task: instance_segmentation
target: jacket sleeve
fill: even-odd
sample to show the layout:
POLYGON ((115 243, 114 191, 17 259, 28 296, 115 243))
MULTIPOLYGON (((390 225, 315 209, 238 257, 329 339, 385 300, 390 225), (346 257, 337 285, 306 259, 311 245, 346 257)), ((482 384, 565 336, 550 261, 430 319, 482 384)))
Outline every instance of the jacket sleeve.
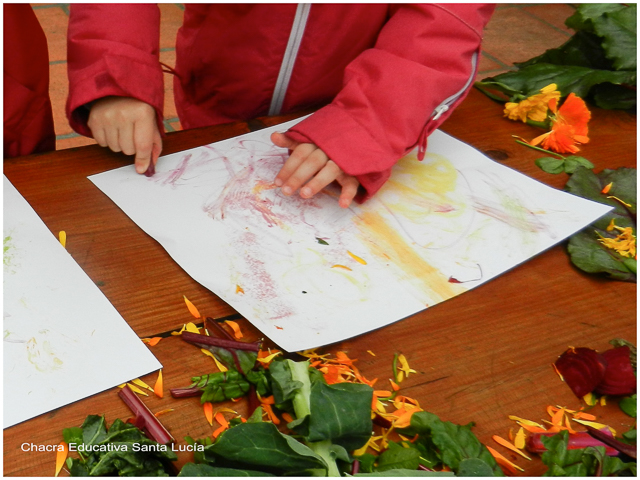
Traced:
POLYGON ((419 5, 391 6, 390 18, 380 32, 375 46, 359 55, 346 69, 342 89, 331 103, 290 129, 286 134, 295 140, 317 144, 346 173, 357 177, 364 190, 357 198, 362 201, 374 194, 389 178, 392 166, 405 154, 418 144, 423 155, 427 136, 442 123, 467 94, 472 85, 476 72, 483 29, 492 14, 494 6, 481 4, 441 4, 419 5))
POLYGON ((153 106, 157 113, 159 128, 163 132, 162 122, 164 93, 162 69, 159 60, 160 12, 156 4, 108 4, 72 4, 70 10, 68 36, 68 61, 69 93, 66 106, 66 113, 72 128, 82 135, 92 136, 87 124, 89 110, 84 105, 106 96, 124 96, 136 98, 153 106))

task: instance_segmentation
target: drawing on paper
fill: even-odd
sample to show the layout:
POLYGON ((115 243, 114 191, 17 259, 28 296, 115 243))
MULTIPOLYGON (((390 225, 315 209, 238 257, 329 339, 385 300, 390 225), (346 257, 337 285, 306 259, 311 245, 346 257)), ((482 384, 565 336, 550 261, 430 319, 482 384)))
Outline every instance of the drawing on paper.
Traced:
POLYGON ((161 243, 173 258, 195 279, 225 300, 285 350, 298 350, 331 343, 387 325, 478 286, 562 240, 606 212, 607 207, 552 189, 494 162, 468 146, 438 131, 429 138, 430 151, 422 162, 411 153, 399 161, 386 185, 368 202, 342 210, 337 203, 338 192, 329 187, 311 199, 283 196, 272 182, 287 156, 286 150, 275 147, 269 140, 270 132, 287 128, 287 124, 161 158, 154 178, 139 177, 128 167, 93 176, 91 180, 120 206, 139 226, 161 243))
POLYGON ((64 249, 5 176, 3 181, 4 216, 3 235, 3 344, 4 428, 102 391, 157 369, 161 366, 113 307, 64 249), (128 354, 114 356, 114 345, 128 354))

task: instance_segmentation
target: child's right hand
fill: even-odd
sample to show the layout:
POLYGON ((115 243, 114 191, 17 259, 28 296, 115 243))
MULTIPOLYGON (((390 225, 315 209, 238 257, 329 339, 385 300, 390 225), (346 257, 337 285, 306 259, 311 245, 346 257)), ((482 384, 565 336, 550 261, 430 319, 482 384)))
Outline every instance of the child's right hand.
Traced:
POLYGON ((127 155, 135 155, 135 168, 138 173, 145 173, 151 162, 155 165, 162 149, 162 139, 156 121, 155 109, 148 104, 137 99, 128 97, 108 96, 94 102, 90 111, 88 124, 94 138, 98 144, 104 147, 108 147, 115 152, 122 152, 127 155))

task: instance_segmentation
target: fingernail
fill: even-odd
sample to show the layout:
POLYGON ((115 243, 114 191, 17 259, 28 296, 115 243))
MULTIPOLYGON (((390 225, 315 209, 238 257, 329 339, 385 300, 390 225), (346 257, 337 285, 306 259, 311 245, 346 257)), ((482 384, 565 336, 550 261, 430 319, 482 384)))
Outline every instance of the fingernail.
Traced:
POLYGON ((294 192, 292 192, 292 188, 290 186, 286 186, 282 188, 282 191, 284 195, 290 195, 294 192))
POLYGON ((310 188, 309 187, 305 187, 301 190, 300 194, 303 198, 307 198, 312 196, 312 192, 310 188))
POLYGON ((276 178, 274 182, 274 183, 277 187, 281 187, 282 186, 284 182, 279 178, 276 178))

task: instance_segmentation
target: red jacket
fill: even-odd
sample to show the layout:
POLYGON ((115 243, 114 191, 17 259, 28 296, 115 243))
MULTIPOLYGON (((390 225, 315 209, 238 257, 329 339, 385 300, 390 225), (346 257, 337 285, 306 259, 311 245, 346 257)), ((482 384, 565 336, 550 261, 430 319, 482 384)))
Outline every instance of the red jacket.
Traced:
MULTIPOLYGON (((348 174, 356 175, 370 196, 389 178, 391 165, 417 144, 426 146, 426 136, 440 124, 471 87, 477 65, 482 31, 493 10, 493 6, 470 4, 418 5, 296 4, 186 4, 183 25, 177 35, 174 87, 177 111, 185 129, 316 107, 323 107, 287 132, 296 140, 315 143, 348 174)), ((144 101, 156 108, 160 129, 163 103, 162 69, 159 63, 159 9, 153 5, 72 4, 70 14, 68 59, 70 86, 67 112, 74 130, 90 136, 84 104, 107 95, 131 96, 144 101)))
POLYGON ((3 8, 4 47, 3 76, 4 127, 3 131, 4 157, 14 157, 55 149, 55 136, 51 104, 49 97, 49 61, 46 37, 30 5, 26 4, 5 4, 3 8))

